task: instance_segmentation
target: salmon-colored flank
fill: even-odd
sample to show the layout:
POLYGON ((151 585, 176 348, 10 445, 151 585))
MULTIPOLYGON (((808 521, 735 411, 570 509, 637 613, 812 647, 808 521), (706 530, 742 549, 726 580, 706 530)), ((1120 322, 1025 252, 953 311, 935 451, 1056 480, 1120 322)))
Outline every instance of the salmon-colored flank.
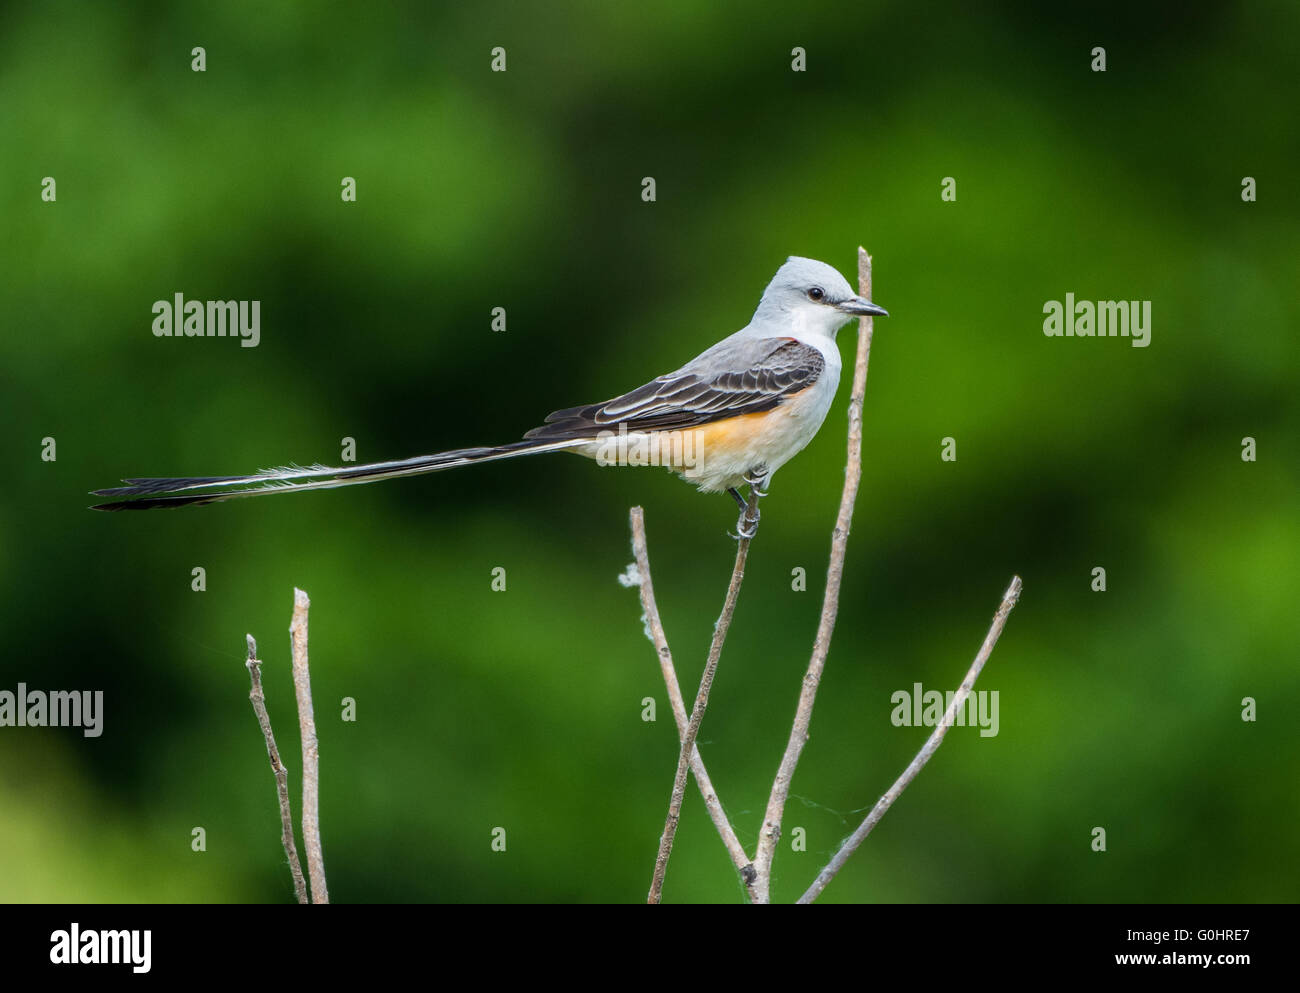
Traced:
POLYGON ((782 417, 785 413, 780 406, 771 410, 731 417, 682 431, 684 442, 690 446, 687 450, 706 454, 747 449, 758 443, 765 431, 770 429, 769 419, 782 417))

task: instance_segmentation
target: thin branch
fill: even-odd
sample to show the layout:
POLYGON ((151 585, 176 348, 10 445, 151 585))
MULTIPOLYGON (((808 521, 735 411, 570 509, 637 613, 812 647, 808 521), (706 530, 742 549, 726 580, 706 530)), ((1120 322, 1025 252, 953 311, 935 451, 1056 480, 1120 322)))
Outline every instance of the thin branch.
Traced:
MULTIPOLYGON (((681 737, 679 759, 668 813, 657 856, 647 904, 661 903, 663 882, 684 799, 690 757, 693 752, 724 642, 731 622, 742 581, 751 538, 742 536, 738 541, 737 553, 722 612, 716 624, 706 664, 686 731, 681 737)), ((752 486, 744 518, 745 529, 751 533, 758 520, 758 495, 752 486)), ((750 874, 742 870, 742 874, 748 880, 750 874)))
POLYGON ((956 713, 962 708, 1001 634, 1010 613, 1017 603, 1022 587, 1020 576, 1014 576, 993 619, 991 626, 970 668, 942 718, 920 751, 886 793, 878 801, 862 823, 844 843, 840 849, 797 902, 806 905, 815 900, 938 749, 955 718, 956 713))
MULTIPOLYGON (((638 506, 630 509, 630 522, 640 598, 648 630, 656 649, 680 740, 687 734, 688 720, 671 653, 656 602, 649 561, 643 510, 638 506)), ((752 881, 752 864, 727 817, 710 779, 697 746, 692 746, 690 758, 690 768, 696 779, 709 814, 734 864, 747 884, 752 881)))
MULTIPOLYGON (((793 727, 773 785, 760 832, 754 864, 758 875, 755 886, 757 903, 769 903, 771 867, 781 830, 784 810, 795 769, 808 736, 814 701, 826 660, 836 619, 848 536, 861 475, 862 413, 873 329, 872 317, 861 317, 859 327, 858 347, 848 414, 849 423, 845 480, 837 521, 832 536, 831 552, 822 611, 809 666, 804 678, 793 727)), ((871 258, 861 246, 858 251, 860 295, 870 300, 872 287, 871 258)))
POLYGON ((329 901, 324 870, 319 820, 319 793, 318 744, 311 695, 308 653, 308 615, 310 601, 305 591, 295 588, 293 614, 290 628, 293 676, 299 714, 303 763, 303 810, 302 825, 313 903, 326 905, 329 901))
POLYGON ((266 709, 261 677, 261 661, 256 658, 257 648, 253 635, 247 634, 248 654, 246 664, 251 680, 250 699, 264 737, 272 770, 276 781, 282 825, 282 842, 289 864, 293 878, 295 893, 299 904, 307 904, 309 900, 300 860, 295 843, 286 769, 281 760, 272 730, 269 715, 266 709))

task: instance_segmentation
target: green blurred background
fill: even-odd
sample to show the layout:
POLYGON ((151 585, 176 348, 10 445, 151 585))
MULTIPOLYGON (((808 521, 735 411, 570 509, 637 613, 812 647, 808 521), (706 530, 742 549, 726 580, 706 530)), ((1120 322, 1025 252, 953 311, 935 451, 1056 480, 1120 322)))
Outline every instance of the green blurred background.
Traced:
MULTIPOLYGON (((638 386, 746 323, 768 278, 789 253, 825 259, 852 277, 859 242, 875 255, 875 298, 895 315, 878 323, 865 408, 865 464, 835 640, 785 825, 806 829, 807 852, 778 851, 774 898, 793 900, 916 751, 928 731, 889 723, 894 690, 956 687, 1013 572, 1026 591, 978 688, 1000 691, 1000 734, 959 728, 822 898, 827 901, 1289 901, 1297 898, 1298 520, 1296 61, 1295 4, 1098 4, 1085 16, 1047 5, 810 4, 629 5, 9 4, 0 15, 0 250, 3 650, 0 688, 104 689, 105 732, 0 728, 0 899, 15 901, 291 901, 265 750, 247 700, 244 632, 259 638, 272 717, 297 791, 299 762, 286 633, 294 585, 309 591, 327 869, 334 901, 642 901, 676 765, 675 733, 635 594, 615 581, 630 559, 627 507, 644 504, 660 605, 683 682, 693 692, 731 565, 734 506, 653 470, 614 470, 560 455, 339 491, 135 515, 90 514, 88 491, 128 475, 237 473, 287 462, 336 464, 346 435, 363 462, 514 439, 549 411, 638 386), (1152 300, 1153 343, 1043 337, 1042 306, 1065 296, 1152 300), (261 299, 261 346, 152 336, 153 300, 261 299), (340 202, 341 177, 357 178, 358 202, 340 202), (493 46, 507 49, 508 72, 488 71, 493 46), (1257 178, 1259 202, 1242 203, 1242 176, 1257 178), (1092 47, 1106 47, 1107 72, 1089 71, 1092 47), (641 202, 641 177, 656 178, 658 202, 641 202), (790 71, 792 47, 807 48, 807 72, 790 71), (1107 568, 1108 592, 1089 589, 1094 566, 1107 568), (1242 437, 1257 439, 1258 462, 1241 461, 1242 437), (1242 722, 1242 697, 1258 700, 1258 722, 1242 722), (57 179, 57 203, 39 199, 44 176, 57 179), (190 71, 194 45, 207 49, 207 72, 190 71), (939 460, 943 437, 957 439, 957 462, 939 460), (658 722, 640 719, 645 696, 659 700, 658 722), (1108 830, 1108 852, 1090 851, 1095 826, 1108 830), (495 306, 508 310, 506 334, 488 326, 495 306), (944 176, 957 179, 957 202, 940 201, 944 176), (490 850, 495 826, 507 828, 508 852, 490 850), (43 437, 57 439, 57 462, 40 460, 43 437)), ((776 477, 700 740, 739 836, 751 850, 811 648, 843 470, 847 381, 820 437, 776 477)), ((743 891, 692 785, 668 876, 667 901, 742 901, 743 891)))

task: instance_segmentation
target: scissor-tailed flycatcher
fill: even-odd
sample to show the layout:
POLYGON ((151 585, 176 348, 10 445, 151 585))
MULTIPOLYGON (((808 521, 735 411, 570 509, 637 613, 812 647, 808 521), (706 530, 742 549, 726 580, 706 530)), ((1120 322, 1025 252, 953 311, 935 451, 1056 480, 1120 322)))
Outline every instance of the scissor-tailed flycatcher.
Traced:
POLYGON ((888 316, 885 310, 856 294, 837 270, 813 259, 790 257, 770 282, 750 323, 676 370, 609 401, 555 411, 519 442, 496 447, 462 449, 402 460, 347 467, 282 468, 241 476, 125 479, 126 486, 95 491, 94 495, 121 498, 95 507, 100 510, 135 510, 211 503, 235 498, 340 487, 542 452, 571 451, 608 464, 652 464, 666 466, 705 492, 728 491, 741 507, 740 536, 752 535, 757 514, 746 524, 746 503, 737 489, 744 482, 759 496, 774 473, 809 443, 824 421, 838 385, 842 362, 834 339, 839 328, 857 315, 888 316))

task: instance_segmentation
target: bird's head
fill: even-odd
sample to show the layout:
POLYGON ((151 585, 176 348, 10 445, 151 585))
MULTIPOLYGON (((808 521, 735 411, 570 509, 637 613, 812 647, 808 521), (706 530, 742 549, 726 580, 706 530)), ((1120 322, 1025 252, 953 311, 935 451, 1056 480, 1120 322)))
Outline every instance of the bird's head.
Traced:
POLYGON ((776 322, 833 338, 840 327, 856 316, 889 316, 886 310, 856 294, 845 278, 833 267, 812 259, 792 256, 782 265, 766 288, 754 317, 754 322, 776 322))

